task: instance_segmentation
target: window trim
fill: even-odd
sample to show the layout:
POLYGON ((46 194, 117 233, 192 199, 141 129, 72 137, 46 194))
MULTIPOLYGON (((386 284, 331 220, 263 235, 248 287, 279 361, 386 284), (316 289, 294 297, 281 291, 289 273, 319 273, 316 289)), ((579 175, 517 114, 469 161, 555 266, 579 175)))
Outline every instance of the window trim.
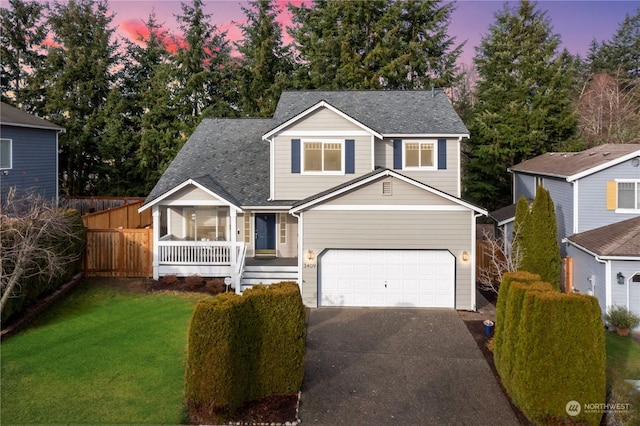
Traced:
POLYGON ((626 213, 635 214, 640 213, 640 198, 639 194, 640 188, 640 179, 616 179, 616 206, 615 213, 626 213), (635 197, 635 204, 636 208, 623 208, 619 207, 620 198, 619 195, 619 183, 633 183, 635 188, 633 192, 635 197))
MULTIPOLYGON (((438 139, 402 139, 402 170, 409 170, 432 171, 438 170, 438 139), (406 149, 408 144, 415 144, 416 142, 419 146, 418 152, 420 153, 420 145, 425 144, 430 144, 432 147, 432 166, 406 166, 407 156, 406 149)), ((421 160, 420 154, 417 155, 420 162, 420 158, 421 160)))
POLYGON ((346 159, 345 161, 346 147, 345 139, 310 138, 300 140, 301 147, 300 148, 300 173, 306 175, 345 175, 346 168, 345 167, 346 159), (307 171, 305 168, 306 152, 305 145, 308 143, 322 143, 322 163, 323 171, 307 171), (325 144, 340 144, 341 148, 341 170, 337 171, 324 171, 324 148, 325 144))
POLYGON ((12 139, 8 138, 0 138, 0 145, 3 141, 7 141, 9 145, 9 166, 7 167, 2 167, 2 163, 0 161, 0 170, 11 170, 13 167, 13 143, 12 139))

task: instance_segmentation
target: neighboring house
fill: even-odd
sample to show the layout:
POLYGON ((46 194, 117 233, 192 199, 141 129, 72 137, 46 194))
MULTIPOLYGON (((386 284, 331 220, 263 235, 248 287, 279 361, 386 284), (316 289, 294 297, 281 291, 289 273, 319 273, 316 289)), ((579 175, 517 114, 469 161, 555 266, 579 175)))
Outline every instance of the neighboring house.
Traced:
POLYGON ((4 202, 9 188, 14 187, 20 192, 33 191, 48 200, 58 201, 58 134, 64 132, 64 128, 4 103, 0 103, 0 201, 4 202))
POLYGON ((290 279, 298 282, 306 306, 412 306, 475 309, 475 242, 476 218, 488 212, 460 199, 460 143, 469 133, 442 91, 375 91, 329 92, 283 92, 273 119, 204 119, 157 183, 141 210, 151 208, 154 219, 154 278, 170 274, 183 275, 226 276, 238 292, 256 283, 290 279))
POLYGON ((581 293, 592 294, 598 297, 603 313, 609 306, 618 305, 625 306, 637 315, 640 315, 640 215, 620 222, 573 235, 566 239, 568 256, 572 259, 573 267, 573 285, 575 290, 581 293))
MULTIPOLYGON (((640 285, 630 277, 640 270, 640 251, 637 246, 624 241, 624 235, 612 239, 608 235, 615 230, 620 230, 638 223, 637 219, 640 215, 640 144, 605 144, 584 151, 563 153, 556 152, 544 154, 523 162, 512 167, 514 203, 522 196, 530 200, 534 199, 537 186, 542 186, 549 191, 556 210, 558 237, 562 257, 573 257, 573 289, 582 292, 592 291, 599 297, 603 311, 613 303, 618 304, 624 299, 617 298, 618 293, 635 294, 634 286, 640 285), (625 255, 618 256, 616 251, 608 252, 619 245, 625 246, 625 255), (617 272, 622 272, 626 280, 624 284, 617 284, 617 272), (585 280, 594 276, 596 282, 585 280), (583 246, 584 237, 588 243, 583 246), (601 241, 593 240, 594 236, 601 241), (628 254, 628 250, 636 251, 628 254)), ((515 204, 489 214, 509 239, 512 235, 515 204)), ((624 306, 632 307, 627 298, 624 306)))

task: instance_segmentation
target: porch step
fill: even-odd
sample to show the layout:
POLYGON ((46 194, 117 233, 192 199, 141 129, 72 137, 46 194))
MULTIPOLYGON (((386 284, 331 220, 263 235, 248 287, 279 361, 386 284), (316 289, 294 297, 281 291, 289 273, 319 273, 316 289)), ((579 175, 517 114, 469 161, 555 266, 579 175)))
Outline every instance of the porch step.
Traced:
POLYGON ((245 266, 241 284, 241 290, 245 290, 254 285, 261 284, 267 285, 285 281, 297 281, 298 274, 298 270, 297 266, 245 266))

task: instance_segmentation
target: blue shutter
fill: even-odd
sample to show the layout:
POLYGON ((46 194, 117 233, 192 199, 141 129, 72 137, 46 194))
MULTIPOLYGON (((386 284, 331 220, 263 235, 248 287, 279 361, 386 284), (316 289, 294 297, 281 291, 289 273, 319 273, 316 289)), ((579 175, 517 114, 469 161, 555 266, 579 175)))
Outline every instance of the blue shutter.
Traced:
POLYGON ((345 142, 345 173, 350 174, 355 173, 355 140, 347 139, 345 142))
POLYGON ((446 169, 447 155, 446 148, 447 144, 446 143, 446 139, 438 139, 438 169, 442 170, 446 169))
POLYGON ((300 164, 301 163, 300 156, 301 143, 300 139, 291 139, 291 173, 300 173, 301 169, 300 164))
POLYGON ((398 139, 394 139, 393 142, 393 168, 398 170, 403 168, 402 167, 402 140, 398 139))

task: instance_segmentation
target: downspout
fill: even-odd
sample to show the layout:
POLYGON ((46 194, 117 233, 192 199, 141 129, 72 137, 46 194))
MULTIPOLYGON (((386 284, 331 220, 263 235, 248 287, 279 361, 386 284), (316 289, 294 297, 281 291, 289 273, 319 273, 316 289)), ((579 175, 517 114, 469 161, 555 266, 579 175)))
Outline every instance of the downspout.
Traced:
POLYGON ((269 197, 267 201, 273 201, 275 197, 275 169, 274 171, 275 163, 275 141, 272 137, 271 139, 267 139, 269 143, 270 161, 270 166, 269 170, 270 174, 269 179, 270 189, 270 193, 269 197))
POLYGON ((471 286, 472 290, 471 305, 473 311, 477 311, 477 301, 476 292, 477 292, 476 285, 477 287, 476 278, 476 233, 476 223, 478 218, 485 215, 479 213, 472 216, 472 226, 471 253, 471 286))

